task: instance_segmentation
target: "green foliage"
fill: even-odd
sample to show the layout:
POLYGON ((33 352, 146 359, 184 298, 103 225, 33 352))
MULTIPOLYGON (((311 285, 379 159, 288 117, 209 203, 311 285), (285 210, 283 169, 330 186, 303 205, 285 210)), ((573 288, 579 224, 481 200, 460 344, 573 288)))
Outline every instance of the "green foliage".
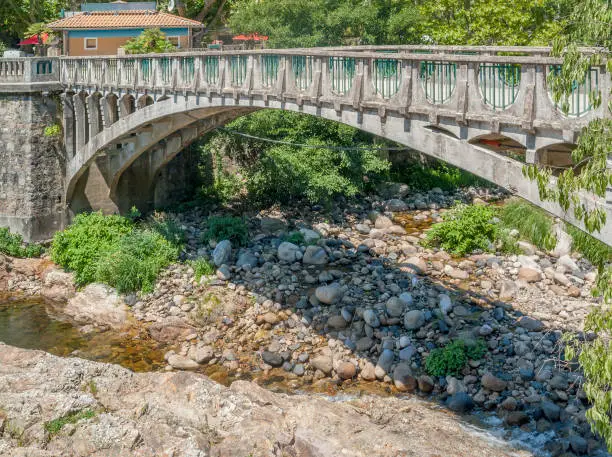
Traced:
POLYGON ((134 229, 133 223, 126 218, 117 215, 105 216, 100 212, 83 213, 76 216, 73 223, 65 230, 55 234, 51 250, 51 254, 53 261, 67 270, 75 272, 75 280, 78 285, 84 285, 95 281, 99 261, 101 257, 119 244, 122 238, 134 229))
POLYGON ((4 51, 8 49, 7 45, 1 40, 0 41, 0 58, 3 55, 4 51))
POLYGON ((612 248, 604 243, 598 240, 589 234, 567 223, 565 229, 572 239, 572 248, 576 251, 580 253, 594 265, 604 265, 608 263, 612 263, 612 248))
POLYGON ((207 242, 212 240, 218 242, 225 240, 230 240, 233 246, 246 246, 249 239, 248 228, 244 219, 237 217, 220 217, 214 216, 208 218, 207 223, 208 228, 203 237, 203 241, 207 242))
POLYGON ((25 258, 40 257, 44 251, 43 247, 40 245, 35 243, 25 244, 21 235, 11 233, 9 229, 5 227, 0 227, 0 252, 13 257, 25 258))
POLYGON ((216 269, 214 264, 206 259, 199 258, 191 262, 191 265, 194 270, 194 274, 196 282, 199 282, 203 276, 209 276, 215 273, 216 269))
POLYGON ((139 54, 160 53, 173 52, 176 48, 167 38, 165 34, 159 29, 145 29, 139 36, 127 41, 123 47, 127 54, 139 54))
POLYGON ((29 25, 42 22, 45 23, 58 18, 62 8, 69 9, 70 3, 66 0, 17 0, 13 1, 0 1, 0 34, 7 38, 14 38, 23 36, 25 31, 29 25))
POLYGON ((459 188, 473 186, 487 187, 492 184, 470 173, 453 166, 440 161, 435 160, 427 163, 411 163, 407 165, 401 165, 391 170, 391 176, 393 180, 408 184, 414 189, 423 191, 430 190, 437 187, 443 190, 453 190, 459 188))
POLYGON ((135 222, 141 219, 142 218, 142 214, 138 209, 136 206, 132 206, 128 212, 125 217, 126 217, 133 222, 135 222))
POLYGON ((177 248, 181 248, 187 241, 187 237, 183 229, 179 226, 175 220, 162 213, 155 212, 146 224, 147 227, 156 232, 177 248))
POLYGON ((438 246, 455 255, 462 256, 477 250, 490 251, 493 244, 500 237, 500 229, 499 224, 495 222, 496 212, 494 208, 482 205, 472 205, 458 204, 443 215, 444 221, 433 225, 426 235, 425 244, 429 246, 438 246))
POLYGON ((75 424, 82 420, 90 419, 96 416, 96 411, 89 409, 85 410, 73 412, 61 417, 44 423, 44 430, 48 433, 49 439, 51 439, 58 434, 65 425, 70 424, 75 424))
POLYGON ((52 138, 60 136, 62 131, 61 130, 61 125, 57 124, 54 124, 50 126, 46 126, 43 133, 45 137, 49 137, 52 138))
POLYGON ((285 241, 293 244, 298 245, 304 244, 305 241, 304 236, 301 232, 297 231, 299 232, 293 232, 286 234, 283 235, 282 238, 285 241))
POLYGON ((243 167, 245 184, 250 200, 260 204, 286 203, 305 197, 312 202, 329 203, 337 195, 353 196, 389 174, 389 163, 378 156, 378 152, 372 147, 374 138, 353 128, 323 119, 289 112, 265 110, 238 119, 229 125, 230 129, 252 135, 297 144, 363 148, 359 150, 341 150, 273 144, 259 140, 247 139, 225 132, 218 132, 212 137, 209 148, 231 158, 243 167))
POLYGON ((556 237, 554 236, 552 220, 545 212, 525 201, 517 199, 513 199, 505 204, 501 209, 500 216, 503 225, 511 229, 517 229, 522 237, 528 240, 539 248, 546 250, 552 250, 556 245, 556 237))
POLYGON ((150 230, 135 230, 121 238, 119 242, 103 253, 98 262, 95 276, 95 280, 109 285, 116 288, 119 293, 123 293, 136 291, 151 292, 154 287, 155 281, 160 271, 178 258, 178 249, 160 234, 150 230))
POLYGON ((475 360, 481 359, 487 352, 486 344, 482 340, 478 340, 475 344, 467 344, 461 340, 454 340, 442 348, 437 348, 431 351, 425 361, 425 367, 428 374, 436 377, 451 375, 456 376, 460 373, 470 359, 475 360))

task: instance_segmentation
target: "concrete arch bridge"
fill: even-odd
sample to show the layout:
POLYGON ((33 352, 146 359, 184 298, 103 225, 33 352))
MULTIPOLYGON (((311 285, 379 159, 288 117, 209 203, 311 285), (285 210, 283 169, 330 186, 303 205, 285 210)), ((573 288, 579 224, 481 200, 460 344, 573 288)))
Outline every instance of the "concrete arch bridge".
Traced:
MULTIPOLYGON (((173 166, 180 151, 195 138, 237 117, 259 109, 283 109, 316 116, 340 122, 396 142, 459 167, 503 187, 571 223, 577 222, 554 203, 540 201, 537 185, 522 176, 523 163, 536 163, 559 170, 572 165, 570 154, 581 129, 595 117, 611 116, 605 108, 611 82, 604 66, 592 68, 585 80, 575 84, 567 114, 553 103, 546 77, 557 70, 561 60, 550 56, 550 48, 385 46, 159 54, 153 55, 47 59, 49 73, 38 73, 40 61, 23 67, 30 70, 30 86, 45 87, 35 79, 55 74, 54 89, 61 91, 64 155, 61 201, 71 214, 88 208, 122 212, 134 205, 147 208, 182 179, 173 166), (599 89, 603 98, 599 108, 593 108, 588 94, 599 89)), ((588 194, 580 197, 589 208, 600 207, 608 214, 608 223, 596 236, 612 246, 612 190, 602 200, 588 194)), ((0 94, 2 90, 2 62, 0 58, 0 94)))

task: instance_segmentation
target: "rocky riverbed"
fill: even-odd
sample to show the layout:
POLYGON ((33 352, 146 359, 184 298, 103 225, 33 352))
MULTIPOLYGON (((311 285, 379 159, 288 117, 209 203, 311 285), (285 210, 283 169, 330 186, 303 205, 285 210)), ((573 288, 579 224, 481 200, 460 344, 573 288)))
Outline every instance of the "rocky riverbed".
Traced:
MULTIPOLYGON (((126 325, 144 325, 155 340, 167 343, 166 370, 195 370, 209 375, 211 379, 227 385, 241 378, 281 392, 306 392, 327 394, 397 396, 402 400, 376 399, 400 405, 420 395, 455 412, 475 414, 481 421, 496 425, 507 440, 528 438, 539 456, 607 455, 590 431, 584 415, 586 408, 581 376, 562 361, 562 332, 579 330, 590 307, 597 303, 589 296, 595 273, 591 265, 571 252, 562 231, 555 253, 540 252, 528 243, 521 242, 522 255, 478 254, 458 259, 438 250, 424 249, 419 243, 425 231, 455 200, 497 200, 504 196, 488 190, 473 189, 448 193, 438 190, 412 195, 402 185, 389 185, 382 194, 356 203, 343 202, 330 211, 314 206, 270 210, 249 216, 250 241, 247 247, 232 246, 227 240, 202 246, 201 238, 209 212, 197 210, 175 216, 188 235, 186 258, 210 257, 218 267, 216 275, 196 280, 190 264, 176 264, 164 272, 152 294, 121 297, 102 285, 91 285, 76 293, 69 276, 45 262, 33 263, 6 259, 0 278, 9 290, 41 295, 67 304, 63 310, 80 324, 116 329, 126 325), (458 339, 469 345, 483 341, 487 351, 482 359, 471 360, 458 376, 431 377, 424 370, 425 357, 434 349, 458 339), (292 232, 302 233, 299 237, 287 237, 292 232)), ((412 450, 381 455, 430 455, 412 450)), ((461 450, 450 448, 439 455, 463 455, 461 450)), ((295 455, 361 455, 333 453, 295 455)))

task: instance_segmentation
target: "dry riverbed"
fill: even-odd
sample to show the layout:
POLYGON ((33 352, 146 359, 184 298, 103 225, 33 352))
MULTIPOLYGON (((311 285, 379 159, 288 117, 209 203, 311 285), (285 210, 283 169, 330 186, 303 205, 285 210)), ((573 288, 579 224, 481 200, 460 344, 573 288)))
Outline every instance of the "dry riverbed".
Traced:
POLYGON ((176 217, 188 234, 186 256, 213 258, 219 267, 216 275, 195 281, 193 268, 182 263, 165 270, 152 294, 121 296, 98 284, 75 292, 70 277, 46 261, 5 260, 0 267, 0 286, 5 290, 43 297, 84 333, 137 329, 165 348, 157 360, 169 373, 132 374, 118 367, 1 347, 0 384, 13 387, 0 390, 0 405, 28 439, 20 444, 65 454, 17 453, 19 439, 4 431, 1 443, 10 455, 204 455, 395 456, 531 455, 530 451, 515 450, 527 446, 540 456, 607 455, 587 426, 581 376, 560 363, 562 332, 579 329, 590 307, 597 303, 588 294, 595 275, 593 267, 560 244, 556 253, 544 253, 524 242, 520 256, 482 254, 460 259, 418 245, 424 232, 454 200, 497 199, 483 191, 439 192, 407 195, 402 186, 390 186, 387 195, 352 204, 342 203, 329 213, 307 205, 254 214, 249 219, 251 242, 241 249, 224 243, 201 245, 204 215, 199 209, 176 217), (471 360, 459 376, 431 377, 423 370, 426 354, 454 339, 485 342, 487 352, 482 360, 471 360), (96 410, 96 416, 70 425, 56 436, 45 436, 43 422, 86 408, 96 410), (74 406, 52 401, 25 408, 23 398, 46 397, 45 389, 73 397, 74 406), (17 378, 34 379, 41 366, 56 379, 19 391, 17 378), (490 434, 478 435, 468 423, 487 424, 505 444, 497 444, 490 434), (282 234, 299 230, 306 242, 295 244, 283 241, 282 234), (201 372, 229 388, 216 384, 201 375, 180 370, 201 372), (95 393, 87 389, 94 372, 95 393), (463 420, 448 411, 468 414, 463 420), (105 439, 115 443, 111 453, 105 439), (332 395, 332 401, 321 398, 321 394, 332 395), (123 423, 126 433, 117 435, 123 423))

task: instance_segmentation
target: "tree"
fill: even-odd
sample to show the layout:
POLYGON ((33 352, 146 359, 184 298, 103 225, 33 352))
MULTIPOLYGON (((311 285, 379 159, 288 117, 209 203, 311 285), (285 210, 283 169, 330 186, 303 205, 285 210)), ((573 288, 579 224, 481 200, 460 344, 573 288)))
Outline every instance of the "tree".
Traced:
MULTIPOLYGON (((612 186, 612 170, 606 165, 612 158, 612 118, 592 120, 581 132, 576 149, 571 153, 575 166, 562 172, 556 183, 551 183, 551 171, 534 165, 526 167, 524 171, 527 176, 537 181, 541 197, 558 203, 566 210, 572 208, 576 218, 582 221, 589 232, 598 231, 606 221, 606 215, 599 207, 587 208, 578 198, 579 192, 588 192, 604 198, 607 186, 612 186)), ((585 332, 592 332, 594 338, 579 339, 575 336, 568 337, 565 357, 570 361, 577 357, 584 373, 585 380, 583 388, 591 404, 586 416, 593 430, 605 439, 608 449, 612 450, 612 259, 600 260, 597 286, 593 292, 602 296, 602 305, 593 309, 585 321, 585 332)), ((551 73, 549 81, 555 101, 567 112, 569 108, 569 98, 577 82, 584 81, 592 66, 600 65, 609 57, 612 46, 612 8, 610 0, 583 0, 577 4, 568 21, 566 33, 555 40, 553 54, 565 58, 560 71, 551 73), (598 51, 587 55, 579 50, 578 45, 599 46, 598 51)), ((594 107, 601 104, 600 93, 591 93, 590 98, 594 107)), ((612 58, 606 62, 608 73, 612 72, 612 58)), ((603 108, 612 111, 612 101, 608 106, 603 108)))
POLYGON ((123 47, 128 54, 138 54, 159 53, 170 52, 176 49, 174 45, 167 39, 165 34, 159 29, 146 29, 138 36, 128 41, 123 47))
POLYGON ((29 25, 41 22, 45 23, 58 18, 61 10, 69 5, 69 0, 9 0, 7 1, 0 1, 0 33, 7 38, 15 38, 23 35, 29 25))

